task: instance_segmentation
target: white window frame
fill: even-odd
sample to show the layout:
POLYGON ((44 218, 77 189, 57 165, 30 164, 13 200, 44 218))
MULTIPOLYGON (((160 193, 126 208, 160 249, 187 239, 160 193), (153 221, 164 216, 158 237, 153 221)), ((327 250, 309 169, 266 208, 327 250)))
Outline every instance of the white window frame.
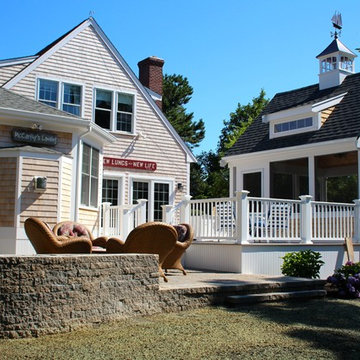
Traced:
POLYGON ((319 129, 321 124, 321 112, 316 113, 309 113, 298 116, 291 118, 284 118, 280 120, 275 120, 270 122, 270 139, 275 138, 308 132, 315 131, 319 129), (287 131, 275 132, 275 125, 299 120, 308 118, 312 118, 312 126, 305 127, 293 129, 287 131))
POLYGON ((80 202, 79 207, 85 209, 91 209, 91 210, 95 209, 97 210, 99 205, 100 199, 100 189, 102 189, 102 179, 101 172, 102 162, 102 158, 101 149, 100 149, 89 142, 82 142, 81 147, 81 153, 80 174, 80 196, 79 200, 80 202), (91 172, 90 175, 88 199, 89 204, 83 204, 82 201, 82 178, 83 170, 82 172, 83 164, 83 155, 84 145, 88 146, 92 149, 93 149, 97 150, 99 154, 98 173, 97 180, 98 178, 98 187, 97 185, 98 192, 97 196, 96 205, 95 206, 91 205, 91 172))
POLYGON ((150 177, 134 176, 129 179, 129 203, 133 204, 133 182, 147 182, 149 185, 148 213, 148 221, 153 221, 154 217, 154 199, 155 183, 169 184, 169 205, 173 205, 175 200, 175 191, 174 186, 175 182, 174 179, 165 178, 157 177, 150 177))
POLYGON ((67 112, 62 109, 64 102, 64 84, 73 85, 79 86, 81 94, 80 95, 80 110, 79 115, 74 115, 76 114, 68 113, 76 116, 83 117, 84 105, 84 88, 85 88, 84 84, 77 81, 76 80, 60 78, 50 76, 37 75, 35 80, 36 84, 35 101, 41 102, 39 98, 40 88, 40 80, 46 80, 53 81, 58 83, 57 103, 55 108, 67 112))
MULTIPOLYGON (((104 171, 103 175, 102 180, 117 180, 118 182, 118 205, 120 205, 124 204, 125 199, 124 188, 124 178, 123 174, 120 175, 116 174, 107 172, 109 171, 104 171)), ((102 193, 103 187, 101 182, 101 184, 101 203, 102 201, 102 193)))
POLYGON ((96 93, 96 90, 102 90, 112 92, 112 103, 110 123, 110 129, 104 129, 113 133, 132 136, 136 135, 136 123, 137 95, 136 91, 126 88, 121 88, 123 87, 118 88, 110 87, 106 85, 97 84, 93 88, 93 97, 92 116, 92 120, 95 124, 96 93), (129 95, 133 97, 133 102, 132 125, 132 131, 130 132, 125 131, 117 130, 117 112, 118 114, 117 108, 118 94, 122 94, 129 95))

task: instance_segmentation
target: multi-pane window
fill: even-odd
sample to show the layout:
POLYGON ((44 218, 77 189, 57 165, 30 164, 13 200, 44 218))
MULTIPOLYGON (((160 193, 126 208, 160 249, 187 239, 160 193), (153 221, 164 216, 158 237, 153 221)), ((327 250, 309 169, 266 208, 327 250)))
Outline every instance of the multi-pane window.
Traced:
POLYGON ((353 62, 350 58, 345 56, 341 56, 340 67, 342 69, 353 72, 353 62))
POLYGON ((81 86, 70 84, 64 83, 63 86, 63 97, 62 110, 71 113, 75 115, 80 116, 81 104, 81 86))
POLYGON ((290 131, 307 127, 312 127, 313 125, 313 120, 312 116, 307 118, 290 121, 277 124, 274 125, 274 132, 276 133, 290 131))
POLYGON ((65 83, 61 83, 57 81, 50 80, 44 79, 39 79, 38 101, 43 103, 73 114, 79 116, 81 115, 81 86, 72 84, 65 83), (60 90, 61 88, 61 96, 59 96, 60 90))
POLYGON ((95 96, 95 123, 101 127, 109 130, 111 129, 112 109, 112 92, 104 90, 96 89, 95 96))
POLYGON ((82 170, 81 198, 81 204, 86 206, 97 207, 98 201, 98 189, 99 167, 99 151, 89 145, 83 144, 82 170))
POLYGON ((162 205, 168 205, 169 203, 169 184, 163 183, 155 183, 154 188, 154 221, 161 221, 162 219, 162 205))
POLYGON ((150 220, 153 221, 162 221, 162 205, 169 205, 169 193, 170 187, 169 183, 153 182, 150 188, 150 182, 142 181, 133 181, 133 203, 136 203, 136 200, 141 199, 147 199, 146 210, 147 214, 146 217, 146 221, 150 220), (149 202, 153 204, 152 214, 149 213, 149 208, 148 206, 149 202))
POLYGON ((112 131, 120 131, 130 133, 134 133, 134 95, 122 93, 115 93, 111 91, 99 89, 95 89, 94 114, 94 122, 103 128, 112 131))
MULTIPOLYGON (((134 181, 133 184, 133 202, 134 204, 138 202, 136 201, 139 199, 145 199, 149 200, 149 183, 147 182, 134 181)), ((148 221, 148 203, 146 203, 146 221, 148 221)))
POLYGON ((39 82, 39 89, 38 100, 41 102, 50 106, 57 107, 58 101, 58 89, 59 85, 56 81, 40 79, 39 82))
POLYGON ((335 57, 329 57, 321 61, 321 73, 322 73, 334 70, 337 68, 337 58, 335 57))
POLYGON ((119 187, 118 180, 112 179, 103 179, 102 198, 102 202, 108 202, 115 206, 118 205, 118 189, 119 187))
POLYGON ((116 129, 119 131, 132 132, 132 126, 133 120, 132 122, 133 114, 133 96, 131 95, 118 93, 117 98, 117 117, 116 121, 117 121, 116 129))

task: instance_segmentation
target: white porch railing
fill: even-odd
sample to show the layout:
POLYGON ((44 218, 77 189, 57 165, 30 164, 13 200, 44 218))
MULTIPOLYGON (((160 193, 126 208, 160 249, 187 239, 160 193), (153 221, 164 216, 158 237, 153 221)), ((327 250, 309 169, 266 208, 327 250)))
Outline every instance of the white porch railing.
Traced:
MULTIPOLYGON (((343 241, 345 237, 352 237, 354 242, 360 242, 360 200, 354 200, 354 204, 332 203, 312 201, 309 195, 300 196, 300 200, 292 200, 248 197, 248 191, 241 191, 236 194, 236 197, 199 200, 191 200, 191 196, 185 196, 181 202, 175 205, 163 205, 163 221, 171 224, 178 223, 190 223, 194 229, 195 237, 198 241, 221 241, 228 240, 243 244, 261 242, 293 242, 310 244, 314 241, 343 241)), ((129 205, 111 206, 108 202, 102 205, 102 215, 103 225, 100 233, 109 236, 118 236, 125 239, 130 231, 135 227, 146 221, 146 200, 141 199, 136 205, 129 205)))
POLYGON ((339 240, 343 241, 345 237, 353 237, 354 242, 360 242, 359 236, 360 218, 360 200, 354 200, 355 204, 331 203, 311 201, 311 195, 300 196, 300 200, 292 200, 248 197, 248 191, 242 191, 237 193, 236 197, 185 201, 175 207, 167 206, 167 213, 181 210, 182 206, 187 208, 187 217, 182 219, 183 222, 189 222, 194 228, 196 240, 215 240, 219 241, 230 240, 240 243, 265 242, 298 242, 310 244, 314 241, 328 241, 339 240))
POLYGON ((101 208, 102 220, 102 226, 100 230, 100 234, 108 236, 114 236, 119 237, 122 239, 126 239, 127 236, 133 228, 141 224, 146 222, 146 207, 147 199, 138 199, 137 204, 129 205, 124 205, 112 206, 111 203, 103 203, 101 208))

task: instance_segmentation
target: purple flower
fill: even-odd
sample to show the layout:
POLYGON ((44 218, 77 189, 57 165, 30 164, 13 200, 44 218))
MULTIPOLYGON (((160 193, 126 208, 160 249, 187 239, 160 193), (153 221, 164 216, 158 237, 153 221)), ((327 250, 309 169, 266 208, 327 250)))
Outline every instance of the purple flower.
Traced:
POLYGON ((346 286, 347 289, 350 294, 355 294, 356 291, 354 286, 352 286, 349 282, 346 286))
POLYGON ((350 266, 354 265, 354 262, 351 261, 347 261, 345 264, 345 266, 350 266))

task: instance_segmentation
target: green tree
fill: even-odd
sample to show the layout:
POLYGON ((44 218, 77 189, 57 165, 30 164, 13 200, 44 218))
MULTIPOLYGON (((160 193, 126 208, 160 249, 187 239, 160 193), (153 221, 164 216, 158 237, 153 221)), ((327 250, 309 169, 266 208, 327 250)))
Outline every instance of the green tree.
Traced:
POLYGON ((246 105, 241 105, 239 102, 235 112, 230 113, 230 120, 224 120, 224 126, 221 132, 218 145, 218 153, 222 155, 229 149, 230 149, 245 131, 247 128, 261 112, 265 107, 269 101, 265 96, 266 96, 265 90, 261 89, 260 93, 257 97, 253 98, 251 104, 250 102, 246 105))
POLYGON ((177 74, 169 75, 165 74, 163 81, 163 87, 162 110, 165 115, 180 136, 187 144, 191 148, 197 147, 203 139, 205 135, 205 127, 202 119, 195 121, 193 112, 187 113, 185 106, 191 99, 193 93, 193 89, 188 82, 187 78, 177 74))

